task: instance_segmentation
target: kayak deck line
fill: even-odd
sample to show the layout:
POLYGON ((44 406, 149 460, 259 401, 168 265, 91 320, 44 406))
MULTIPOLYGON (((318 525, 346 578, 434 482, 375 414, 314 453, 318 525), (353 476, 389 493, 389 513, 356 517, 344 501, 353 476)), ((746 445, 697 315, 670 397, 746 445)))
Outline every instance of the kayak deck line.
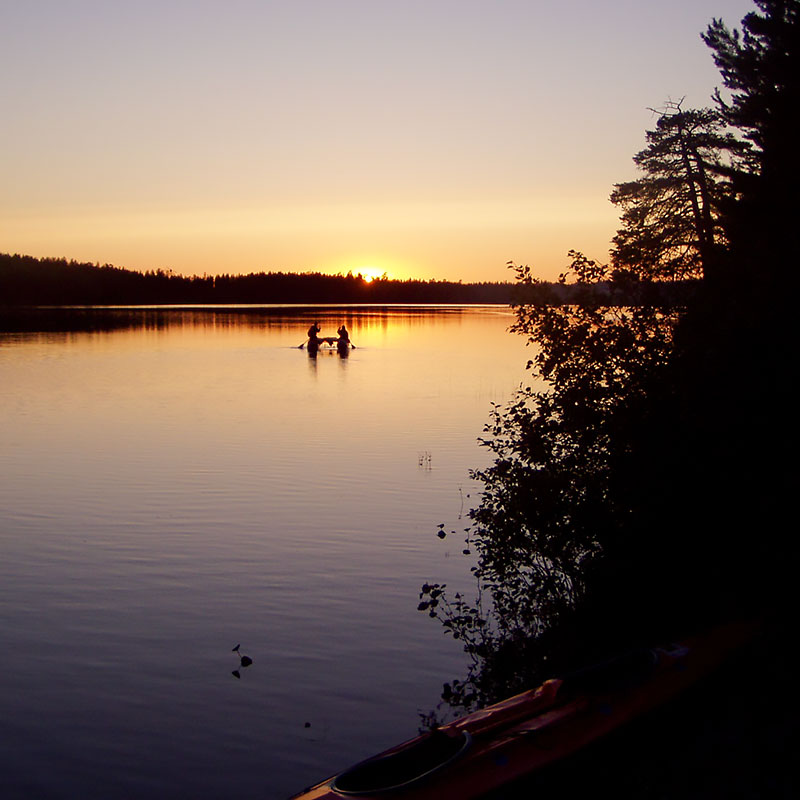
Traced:
POLYGON ((294 796, 295 800, 330 800, 345 797, 435 800, 452 796, 464 800, 477 798, 568 756, 638 716, 666 702, 717 667, 736 649, 750 640, 756 631, 755 624, 743 623, 718 627, 706 634, 677 643, 634 650, 613 659, 563 676, 453 721, 374 756, 294 796))

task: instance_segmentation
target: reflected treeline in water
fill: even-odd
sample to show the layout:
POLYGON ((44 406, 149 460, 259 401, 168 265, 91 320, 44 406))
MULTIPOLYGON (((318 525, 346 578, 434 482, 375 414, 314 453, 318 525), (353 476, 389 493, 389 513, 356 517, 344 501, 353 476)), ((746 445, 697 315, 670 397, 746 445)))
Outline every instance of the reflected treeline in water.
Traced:
POLYGON ((245 305, 232 307, 138 306, 112 307, 96 306, 20 307, 0 306, 0 332, 96 332, 132 329, 162 329, 172 325, 187 325, 215 328, 253 327, 277 330, 294 328, 305 321, 320 321, 326 329, 335 328, 343 322, 351 327, 357 319, 361 330, 388 329, 392 322, 402 321, 409 326, 430 324, 431 316, 451 316, 468 313, 467 307, 428 305, 419 306, 355 305, 309 305, 275 305, 269 306, 245 305))
MULTIPOLYGON (((543 301, 519 306, 514 330, 538 348, 529 366, 547 385, 545 392, 522 389, 510 404, 495 407, 483 443, 495 456, 491 466, 472 473, 485 487, 465 532, 440 530, 440 535, 467 536, 466 550, 477 552, 475 598, 449 592, 445 586, 429 582, 422 587, 419 606, 462 642, 473 663, 469 675, 445 685, 443 700, 451 707, 466 708, 501 698, 567 669, 657 637, 668 637, 741 616, 765 615, 780 622, 789 605, 792 566, 784 553, 783 520, 791 517, 796 454, 789 376, 797 338, 790 301, 795 257, 787 204, 800 180, 800 161, 789 131, 771 124, 798 106, 797 85, 776 87, 764 77, 786 62, 785 42, 793 42, 789 59, 798 67, 800 3, 758 3, 764 14, 745 17, 746 38, 734 36, 720 23, 712 23, 705 36, 734 99, 713 109, 687 110, 679 103, 667 103, 636 162, 643 174, 637 181, 618 185, 611 198, 623 213, 610 264, 601 264, 575 252, 563 282, 572 284, 573 305, 550 305, 543 301), (697 280, 700 284, 685 304, 625 301, 639 281, 697 280), (608 302, 597 302, 596 282, 609 286, 608 302)), ((528 267, 516 269, 523 288, 537 284, 528 267)))
POLYGON ((136 310, 81 308, 72 308, 0 307, 0 332, 80 332, 109 331, 143 327, 165 327, 169 322, 166 314, 151 312, 146 313, 136 310))

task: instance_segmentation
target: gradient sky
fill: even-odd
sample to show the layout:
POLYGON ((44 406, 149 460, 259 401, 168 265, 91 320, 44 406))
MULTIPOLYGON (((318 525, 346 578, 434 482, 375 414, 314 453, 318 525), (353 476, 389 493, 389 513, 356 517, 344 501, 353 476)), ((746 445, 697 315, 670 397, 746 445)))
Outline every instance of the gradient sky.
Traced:
POLYGON ((636 176, 631 160, 655 119, 648 109, 685 96, 685 106, 705 106, 720 77, 699 34, 715 16, 735 27, 754 4, 746 0, 223 0, 0 0, 0 102, 0 250, 192 274, 259 271, 386 272, 391 276, 473 281, 510 279, 506 261, 530 264, 541 277, 553 278, 565 267, 570 247, 605 260, 618 218, 608 199, 613 184, 636 176))

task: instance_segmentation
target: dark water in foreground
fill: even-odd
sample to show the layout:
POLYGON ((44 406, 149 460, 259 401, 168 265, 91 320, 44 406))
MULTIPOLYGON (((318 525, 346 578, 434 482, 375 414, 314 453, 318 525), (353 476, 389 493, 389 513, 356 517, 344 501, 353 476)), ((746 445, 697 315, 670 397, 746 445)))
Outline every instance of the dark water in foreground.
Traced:
POLYGON ((297 350, 310 320, 300 309, 242 314, 219 311, 148 313, 146 323, 113 329, 0 335, 0 798, 283 797, 417 731, 418 713, 434 707, 443 681, 463 673, 463 654, 435 623, 416 611, 418 587, 426 580, 471 585, 459 541, 436 539, 438 522, 457 528, 471 503, 467 469, 487 462, 476 442, 493 402, 506 400, 525 375, 523 342, 505 332, 512 319, 507 309, 351 310, 319 315, 325 335, 347 319, 356 348, 347 359, 297 350), (235 677, 237 643, 254 662, 235 677))

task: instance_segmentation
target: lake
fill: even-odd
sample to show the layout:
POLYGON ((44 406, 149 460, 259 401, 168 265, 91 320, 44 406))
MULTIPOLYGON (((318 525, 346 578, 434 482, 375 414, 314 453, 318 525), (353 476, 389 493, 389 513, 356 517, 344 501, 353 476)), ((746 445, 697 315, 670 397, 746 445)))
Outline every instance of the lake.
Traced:
POLYGON ((255 307, 240 309, 109 309, 84 312, 72 329, 0 334, 0 742, 0 798, 281 798, 418 732, 419 715, 436 707, 443 682, 465 674, 465 655, 436 622, 416 610, 421 583, 432 580, 473 591, 461 537, 436 538, 439 522, 460 532, 479 491, 467 474, 491 457, 477 442, 494 403, 504 403, 527 377, 524 340, 507 332, 514 318, 508 308, 255 307), (315 318, 328 336, 346 321, 355 347, 348 356, 298 349, 315 318), (240 653, 254 662, 242 668, 240 653))

